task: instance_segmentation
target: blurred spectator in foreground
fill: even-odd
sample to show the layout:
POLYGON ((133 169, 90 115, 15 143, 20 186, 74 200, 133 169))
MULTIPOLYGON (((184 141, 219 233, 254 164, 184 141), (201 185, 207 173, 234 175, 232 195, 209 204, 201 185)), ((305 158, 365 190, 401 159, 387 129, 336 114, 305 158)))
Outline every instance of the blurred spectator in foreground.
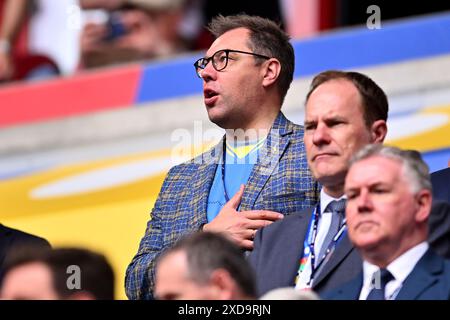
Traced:
POLYGON ((0 224, 0 282, 3 276, 4 266, 5 262, 12 253, 18 250, 22 247, 28 247, 32 246, 37 248, 41 248, 46 249, 51 247, 47 240, 15 229, 10 228, 0 224))
POLYGON ((271 290, 263 295, 259 300, 320 300, 320 298, 314 291, 310 290, 300 290, 293 287, 282 287, 284 288, 279 288, 271 290))
MULTIPOLYGON (((221 15, 226 16, 240 14, 244 13, 248 15, 257 16, 270 19, 280 25, 284 31, 285 21, 280 0, 267 0, 263 1, 255 0, 248 0, 244 1, 238 0, 216 1, 200 0, 189 0, 189 9, 194 9, 200 11, 199 16, 196 20, 200 21, 197 25, 197 31, 196 38, 194 41, 194 48, 198 50, 207 49, 213 43, 214 39, 213 35, 206 29, 202 26, 208 25, 214 17, 221 15)), ((194 22, 191 18, 190 23, 193 28, 194 22)))
POLYGON ((231 300, 254 299, 256 295, 255 283, 251 267, 246 260, 243 251, 232 242, 220 234, 205 232, 198 232, 187 236, 179 241, 172 247, 164 252, 159 258, 156 269, 155 295, 158 299, 169 300, 231 300))
POLYGON ((185 0, 116 0, 112 1, 96 0, 81 0, 81 5, 83 9, 99 8, 108 10, 109 17, 105 23, 86 23, 81 35, 81 68, 89 68, 167 56, 188 50, 186 45, 181 38, 179 28, 183 13, 185 0))
POLYGON ((114 273, 109 263, 103 255, 85 249, 71 248, 61 248, 53 250, 25 250, 18 251, 6 262, 5 271, 0 293, 0 299, 17 300, 114 300, 114 273))
POLYGON ((280 0, 268 0, 264 1, 256 0, 248 0, 244 1, 238 0, 216 1, 207 1, 203 1, 203 6, 206 22, 209 23, 211 19, 220 14, 226 16, 244 13, 248 15, 254 15, 267 18, 280 24, 284 30, 284 17, 281 8, 280 0))
POLYGON ((20 0, 0 0, 0 81, 21 80, 33 80, 47 78, 59 74, 59 69, 55 62, 45 55, 39 54, 29 49, 27 36, 28 30, 28 20, 35 11, 34 1, 20 0))

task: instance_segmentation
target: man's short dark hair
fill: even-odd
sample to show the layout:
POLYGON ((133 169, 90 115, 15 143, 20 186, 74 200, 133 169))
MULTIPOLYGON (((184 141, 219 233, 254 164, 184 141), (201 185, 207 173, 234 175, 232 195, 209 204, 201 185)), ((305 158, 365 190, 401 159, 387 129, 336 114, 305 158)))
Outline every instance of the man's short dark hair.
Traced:
MULTIPOLYGON (((250 37, 248 45, 253 52, 275 58, 279 60, 281 65, 280 75, 277 83, 282 103, 293 79, 295 59, 294 50, 291 44, 289 35, 284 32, 281 27, 271 20, 256 16, 251 16, 243 14, 227 16, 220 15, 212 19, 207 29, 217 38, 231 30, 239 28, 244 28, 248 29, 250 33, 250 37)), ((261 58, 255 57, 256 61, 263 62, 261 58)), ((235 48, 226 48, 230 50, 235 48)))
POLYGON ((111 266, 107 260, 102 254, 96 253, 86 249, 74 248, 69 248, 47 249, 38 250, 30 248, 23 248, 10 256, 5 266, 4 279, 6 278, 8 272, 12 271, 14 268, 33 263, 41 263, 47 266, 51 272, 54 290, 61 299, 65 299, 78 292, 86 292, 92 294, 96 300, 114 300, 114 273, 111 266), (71 275, 68 271, 69 266, 75 266, 79 267, 80 273, 80 289, 72 289, 68 288, 67 281, 71 275))
POLYGON ((306 98, 307 103, 311 94, 322 84, 329 81, 342 79, 350 81, 355 86, 359 93, 361 98, 363 110, 362 110, 366 126, 369 127, 377 120, 382 120, 387 121, 388 113, 388 100, 385 93, 372 79, 365 75, 357 72, 349 72, 334 70, 329 70, 316 75, 312 81, 309 91, 306 98))
POLYGON ((253 270, 246 259, 243 251, 232 242, 220 234, 208 232, 196 232, 182 238, 172 247, 164 252, 159 258, 160 261, 166 256, 175 252, 185 252, 187 258, 188 272, 188 276, 197 283, 204 284, 208 282, 212 274, 215 270, 222 269, 226 270, 235 281, 244 295, 251 297, 256 297, 256 288, 253 270))

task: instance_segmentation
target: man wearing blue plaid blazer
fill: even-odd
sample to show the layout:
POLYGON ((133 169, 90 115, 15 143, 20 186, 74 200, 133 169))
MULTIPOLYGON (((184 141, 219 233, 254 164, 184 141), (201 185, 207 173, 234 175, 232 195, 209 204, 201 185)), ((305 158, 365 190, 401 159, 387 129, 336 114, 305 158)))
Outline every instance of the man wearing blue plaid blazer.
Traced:
POLYGON ((203 80, 204 100, 209 119, 227 132, 221 142, 211 150, 188 162, 174 167, 168 173, 152 212, 145 235, 141 241, 138 252, 127 269, 125 282, 127 295, 130 299, 153 299, 155 261, 161 252, 175 243, 182 235, 200 230, 224 233, 244 250, 252 250, 254 236, 257 230, 291 213, 300 211, 315 204, 318 196, 318 186, 311 176, 307 164, 303 142, 303 128, 286 119, 280 109, 293 77, 294 65, 294 52, 288 37, 275 23, 263 18, 239 15, 225 17, 219 16, 210 23, 210 31, 217 37, 205 56, 194 64, 198 76, 203 80), (259 133, 256 140, 249 144, 241 145, 251 130, 259 133), (247 159, 253 151, 256 155, 255 161, 237 165, 229 160, 247 159))

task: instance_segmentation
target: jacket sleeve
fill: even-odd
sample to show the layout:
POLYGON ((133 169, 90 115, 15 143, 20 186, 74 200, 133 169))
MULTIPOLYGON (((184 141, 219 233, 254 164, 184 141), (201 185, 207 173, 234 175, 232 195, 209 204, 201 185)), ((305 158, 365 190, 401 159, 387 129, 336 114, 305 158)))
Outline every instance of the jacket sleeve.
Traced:
POLYGON ((254 242, 254 247, 252 251, 250 253, 248 257, 248 261, 253 270, 253 271, 255 275, 255 279, 257 288, 257 292, 260 293, 259 282, 259 280, 257 276, 259 272, 258 272, 259 267, 260 253, 262 249, 263 237, 264 228, 262 228, 257 231, 255 235, 254 242))
POLYGON ((433 199, 433 205, 428 219, 429 227, 428 242, 435 252, 447 259, 450 259, 450 203, 433 199))
POLYGON ((164 247, 162 228, 162 223, 165 199, 166 194, 169 190, 170 178, 173 168, 169 172, 161 188, 161 190, 156 201, 146 228, 145 234, 140 243, 138 251, 127 268, 125 279, 125 289, 127 297, 132 300, 150 300, 154 298, 153 294, 155 270, 155 265, 157 257, 164 247))

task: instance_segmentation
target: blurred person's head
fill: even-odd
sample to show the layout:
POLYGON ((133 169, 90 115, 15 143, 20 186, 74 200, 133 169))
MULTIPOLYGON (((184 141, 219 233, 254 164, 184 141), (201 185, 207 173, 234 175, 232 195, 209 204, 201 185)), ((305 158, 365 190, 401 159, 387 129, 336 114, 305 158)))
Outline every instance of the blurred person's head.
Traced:
POLYGON ((330 195, 337 197, 342 195, 345 178, 351 157, 365 145, 373 143, 382 143, 387 133, 388 100, 384 92, 375 82, 365 75, 356 72, 326 71, 317 75, 313 80, 306 98, 305 113, 305 130, 304 139, 309 167, 314 177, 324 186, 324 190, 330 195))
POLYGON ((151 57, 162 56, 179 52, 182 46, 180 25, 183 15, 186 0, 125 0, 125 3, 129 6, 139 10, 143 10, 149 18, 148 23, 135 26, 137 27, 148 26, 149 37, 152 40, 157 42, 155 43, 148 43, 148 52, 147 57, 151 57), (153 29, 149 30, 151 26, 153 29))
POLYGON ((281 288, 274 289, 269 291, 259 298, 259 300, 320 300, 320 298, 314 291, 310 290, 300 290, 293 287, 285 287, 281 288))
POLYGON ((289 41, 289 36, 273 21, 260 17, 244 15, 224 16, 219 15, 210 22, 209 29, 216 39, 207 51, 205 58, 199 60, 195 63, 197 75, 203 79, 204 91, 204 100, 210 120, 225 129, 243 129, 263 127, 268 125, 264 121, 272 120, 279 111, 293 78, 294 66, 294 50, 289 41))
POLYGON ((166 11, 177 10, 183 6, 185 4, 186 0, 123 0, 124 4, 131 5, 145 9, 152 10, 157 10, 166 11))
POLYGON ((346 215, 349 236, 355 247, 359 249, 364 259, 382 268, 386 266, 409 249, 426 240, 428 232, 428 217, 430 213, 432 200, 431 185, 428 168, 417 151, 405 151, 397 148, 378 145, 369 145, 358 152, 352 161, 345 183, 345 192, 347 199, 346 215))
POLYGON ((85 249, 69 248, 61 248, 52 250, 38 250, 24 249, 13 254, 6 263, 4 276, 1 287, 0 298, 11 300, 58 300, 71 299, 90 300, 94 299, 103 300, 114 300, 114 273, 109 263, 103 255, 85 249))
POLYGON ((158 260, 156 270, 155 296, 159 299, 170 300, 221 300, 250 299, 256 297, 256 292, 253 272, 241 249, 222 235, 205 232, 199 232, 185 237, 178 241, 174 246, 163 253, 158 260))
POLYGON ((116 10, 124 7, 131 6, 142 8, 150 10, 176 10, 182 6, 187 0, 79 0, 80 5, 82 9, 97 9, 116 10))
POLYGON ((82 66, 88 68, 168 56, 187 50, 187 46, 181 35, 181 22, 183 17, 185 0, 122 0, 111 3, 105 4, 103 0, 90 0, 88 8, 103 8, 110 12, 106 23, 87 23, 83 28, 80 39, 81 57, 82 66))
POLYGON ((127 0, 78 0, 79 4, 82 9, 101 9, 114 10, 119 8, 124 5, 127 0))

